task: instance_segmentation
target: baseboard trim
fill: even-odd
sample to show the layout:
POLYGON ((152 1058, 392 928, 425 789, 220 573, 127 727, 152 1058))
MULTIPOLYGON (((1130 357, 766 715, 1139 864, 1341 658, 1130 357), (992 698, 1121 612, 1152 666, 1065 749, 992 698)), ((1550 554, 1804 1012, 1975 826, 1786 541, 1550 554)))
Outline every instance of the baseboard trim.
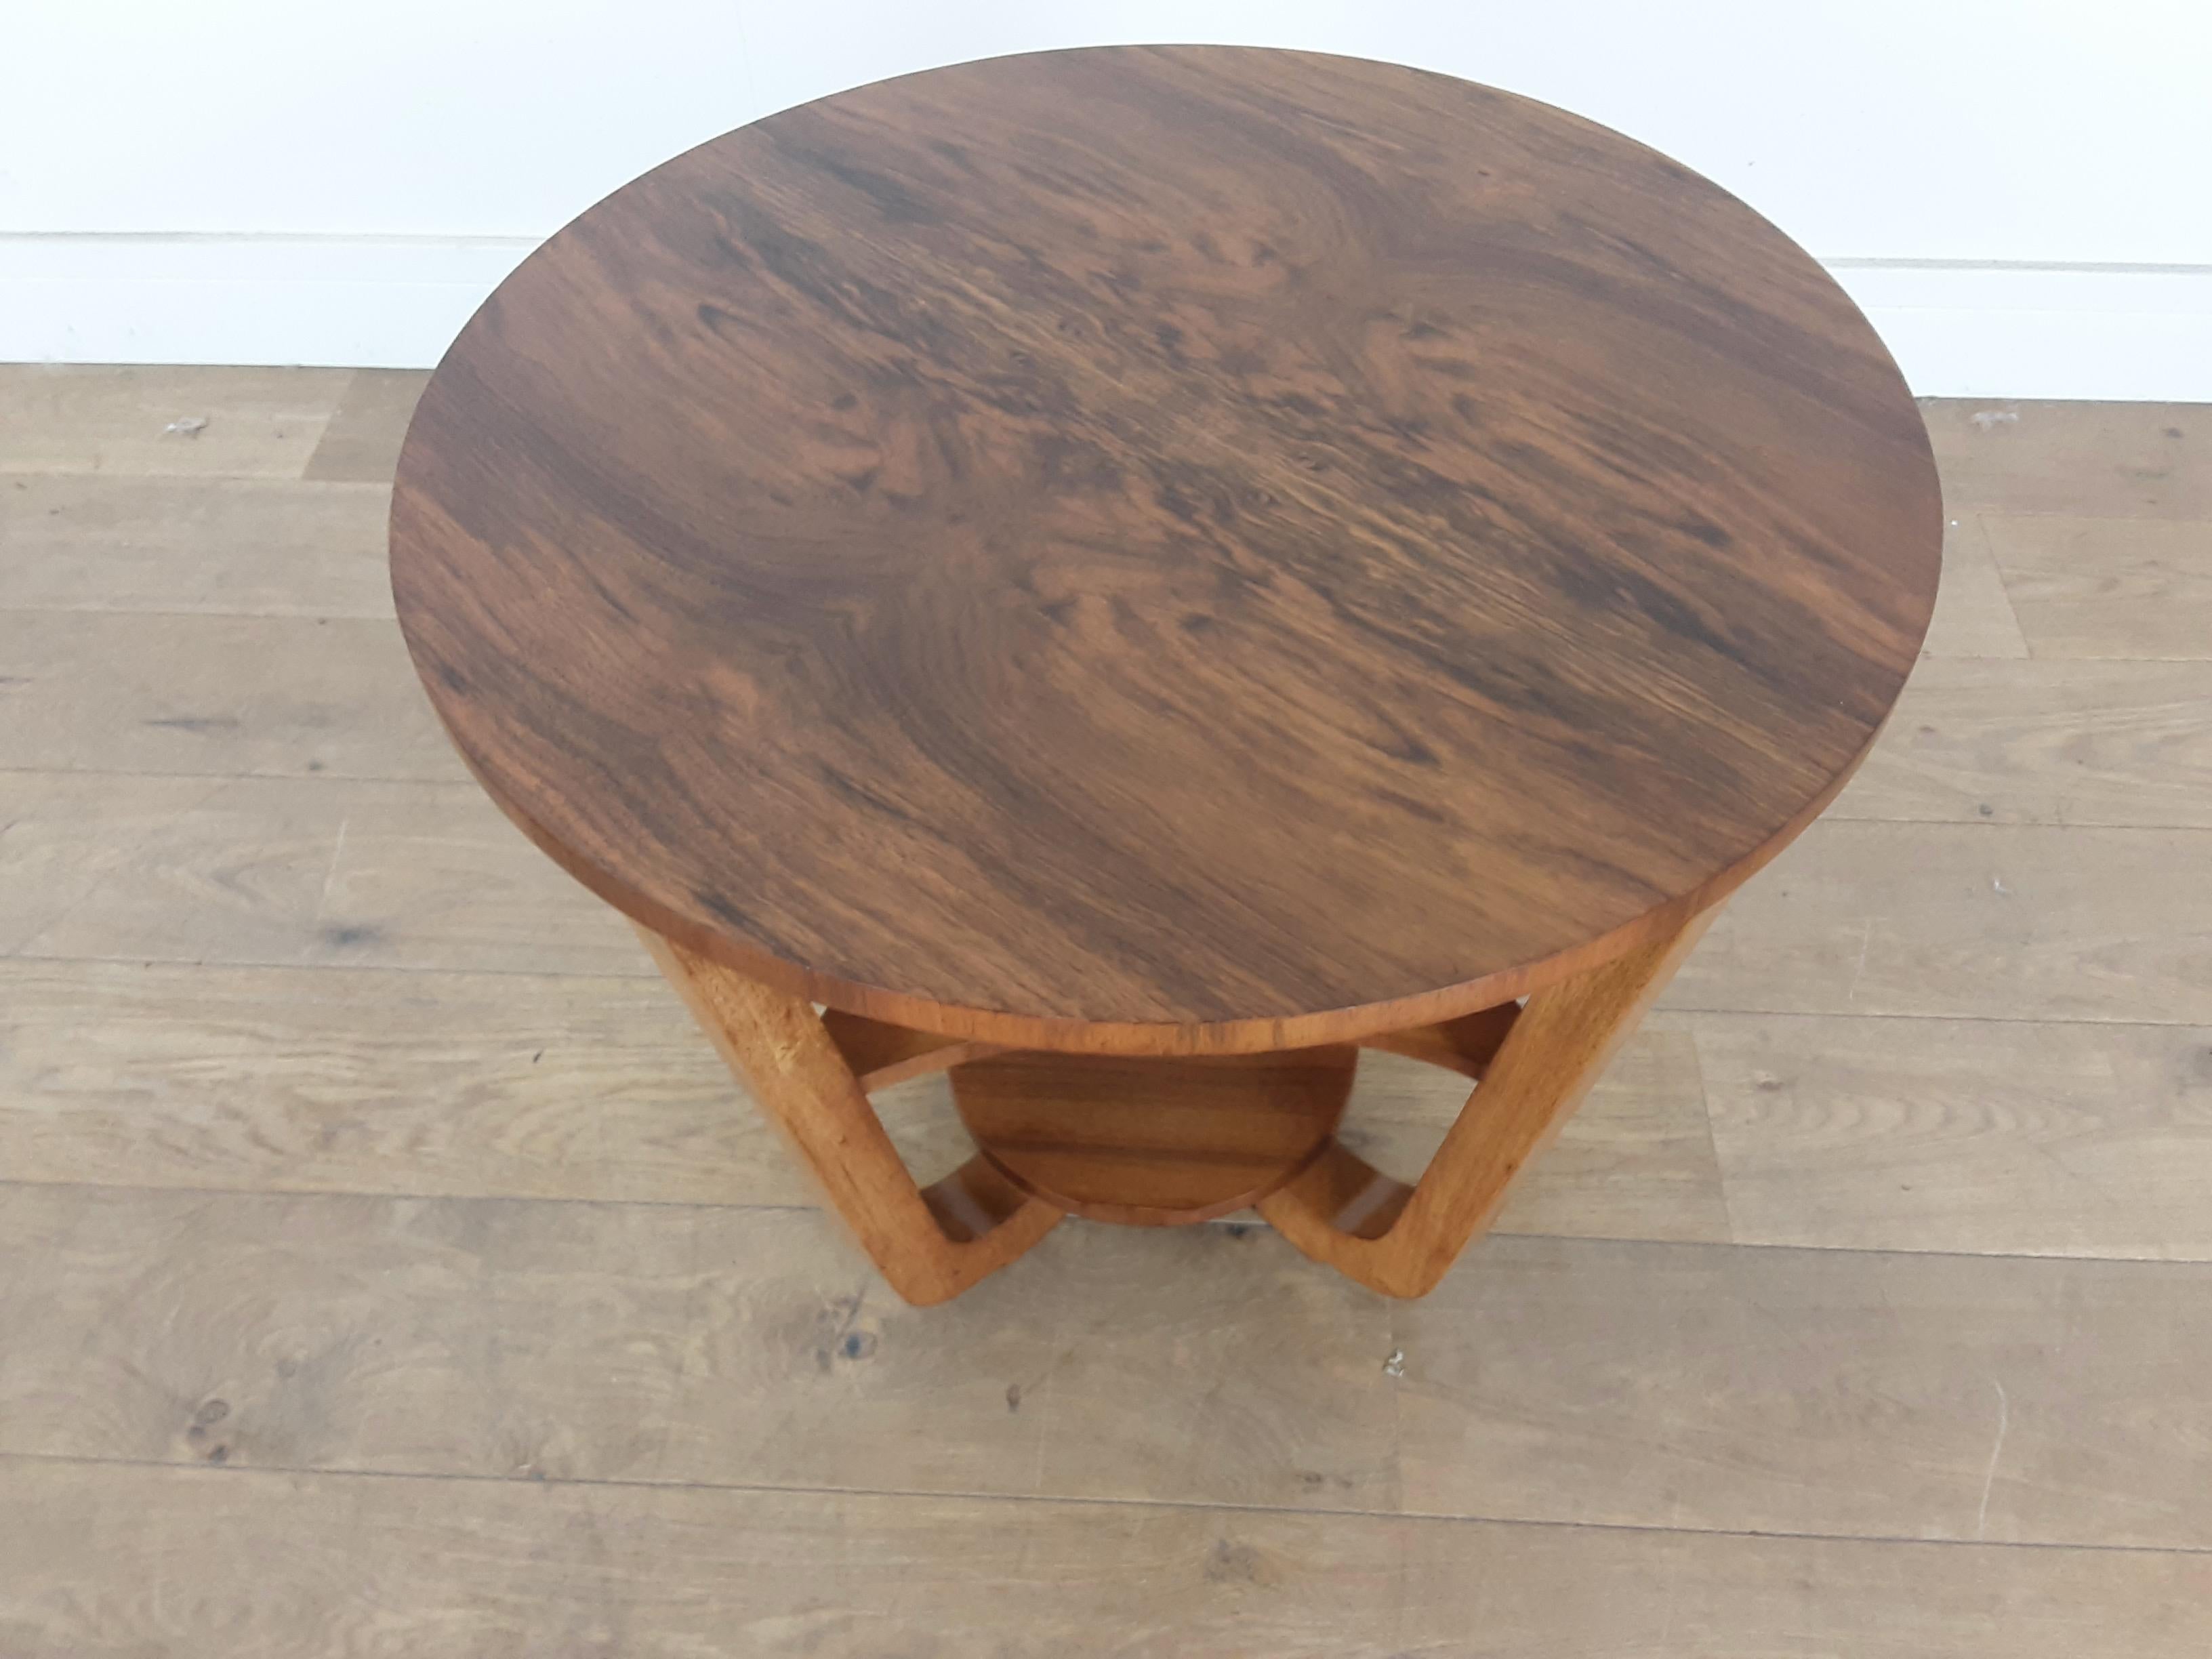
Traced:
MULTIPOLYGON (((410 368, 432 365, 483 296, 536 246, 532 238, 0 234, 0 361, 273 364, 410 368)), ((2212 266, 1838 258, 1825 263, 1875 323, 1919 395, 2212 402, 2212 266)))

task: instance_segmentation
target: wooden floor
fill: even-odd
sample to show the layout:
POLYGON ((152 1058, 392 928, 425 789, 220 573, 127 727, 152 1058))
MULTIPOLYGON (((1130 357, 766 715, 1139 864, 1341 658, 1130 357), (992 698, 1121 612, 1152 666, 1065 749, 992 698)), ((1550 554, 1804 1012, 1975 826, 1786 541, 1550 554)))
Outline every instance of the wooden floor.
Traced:
MULTIPOLYGON (((1512 1659, 2185 1656, 2212 1651, 2212 407, 1931 404, 1954 520, 1938 623, 1882 748, 1836 808, 1735 902, 1505 1220, 1425 1303, 1389 1304, 1239 1224, 1152 1233, 1076 1224, 949 1308, 901 1307, 832 1232, 623 925, 526 845, 463 775, 414 687, 381 571, 386 483, 418 376, 372 372, 0 368, 0 1644, 6 1659, 995 1655, 1511 1656, 1512 1659)), ((1353 1133, 1370 1157, 1413 1168, 1459 1102, 1449 1081, 1382 1056, 1364 1065, 1353 1133)), ((926 1173, 955 1158, 959 1136, 938 1079, 906 1087, 895 1127, 926 1173)))

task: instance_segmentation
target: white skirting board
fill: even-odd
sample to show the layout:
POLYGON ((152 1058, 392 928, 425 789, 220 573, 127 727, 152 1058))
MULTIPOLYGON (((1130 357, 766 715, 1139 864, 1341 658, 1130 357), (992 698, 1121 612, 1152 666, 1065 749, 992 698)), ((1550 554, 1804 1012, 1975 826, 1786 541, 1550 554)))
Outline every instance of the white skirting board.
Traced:
MULTIPOLYGON (((276 364, 410 368, 433 365, 476 305, 535 245, 526 237, 441 238, 0 234, 0 362, 276 364)), ((2212 401, 2212 267, 1836 258, 1826 263, 1875 323, 1920 396, 2212 401)))

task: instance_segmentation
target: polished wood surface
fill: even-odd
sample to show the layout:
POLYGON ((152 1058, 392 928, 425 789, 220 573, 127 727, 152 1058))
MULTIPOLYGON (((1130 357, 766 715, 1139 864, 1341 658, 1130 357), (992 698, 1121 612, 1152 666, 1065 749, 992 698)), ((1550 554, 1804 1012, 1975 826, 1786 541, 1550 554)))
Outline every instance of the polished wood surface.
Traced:
MULTIPOLYGON (((2174 710, 2212 699, 2212 633, 2176 617, 2212 587, 2212 529, 2173 506, 2212 496, 2212 410, 1972 403, 1929 408, 1984 566, 1944 599, 1973 628, 1938 641, 1850 792, 1724 915, 1470 1257, 1421 1303, 1385 1301, 1308 1263, 1267 1227, 1058 1228, 1021 1264, 939 1310, 908 1310, 856 1259, 622 921, 519 836, 472 783, 413 771, 430 715, 396 710, 366 667, 322 680, 319 750, 295 702, 256 697, 261 646, 291 665, 318 636, 351 662, 396 651, 373 475, 292 441, 347 399, 343 374, 0 368, 0 606, 76 618, 116 687, 68 754, 0 779, 0 1648, 32 1657, 477 1659, 523 1654, 1253 1653, 1349 1659, 1419 1653, 1701 1658, 2197 1659, 2212 1648, 2212 1494, 2200 1460, 2212 1350, 2212 791, 2174 710), (1936 744, 1984 793, 1938 793, 1936 744), (337 631, 318 617, 380 618, 385 643, 337 631), (194 452, 163 426, 211 416, 194 452)), ((1341 1132, 1377 1168, 1415 1173, 1469 1094, 1460 1073, 1368 1050, 1341 1132)), ((941 1074, 875 1094, 886 1128, 926 1182, 969 1151, 941 1074)), ((30 743, 9 701, 82 664, 0 658, 0 733, 30 743)))
POLYGON ((1023 1053, 960 1066, 951 1074, 959 1116, 991 1164, 1022 1189, 1085 1219, 1145 1225, 1184 1224, 1225 1217, 1255 1204, 1310 1162, 1329 1144, 1352 1087, 1356 1050, 1337 1048, 1185 1059, 1023 1053))
POLYGON ((1921 420, 1876 337, 1815 263, 1735 199, 1649 149, 1544 105, 1405 68, 1309 54, 1200 47, 1103 49, 993 60, 889 82, 784 112, 690 151, 608 198, 525 262, 465 330, 424 394, 400 462, 392 534, 398 612, 434 703, 487 788, 544 850, 643 925, 793 994, 907 1027, 1020 1046, 1146 1053, 1244 1052, 1344 1041, 1463 1016, 1664 936, 1743 878, 1820 809, 1867 748, 1912 662, 1936 586, 1940 505, 1921 420))

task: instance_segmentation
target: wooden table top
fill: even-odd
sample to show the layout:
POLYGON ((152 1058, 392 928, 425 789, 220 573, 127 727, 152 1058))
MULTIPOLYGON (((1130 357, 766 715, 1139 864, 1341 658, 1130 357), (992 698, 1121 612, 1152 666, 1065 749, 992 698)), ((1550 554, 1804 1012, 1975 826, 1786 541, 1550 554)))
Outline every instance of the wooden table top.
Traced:
POLYGON ((631 916, 727 963, 854 1012, 998 1041, 1137 1052, 1246 1050, 1348 1038, 1480 1007, 1656 936, 1747 877, 1828 801, 1868 747, 1915 658, 1936 592, 1942 525, 1936 477, 1917 410, 1875 332, 1814 261, 1744 204, 1657 153, 1547 105, 1404 67, 1303 53, 1208 47, 1100 49, 995 59, 885 82, 778 114, 691 150, 606 198, 523 264, 460 335, 423 396, 400 464, 391 542, 398 615, 434 702, 489 792, 549 854, 631 916))

